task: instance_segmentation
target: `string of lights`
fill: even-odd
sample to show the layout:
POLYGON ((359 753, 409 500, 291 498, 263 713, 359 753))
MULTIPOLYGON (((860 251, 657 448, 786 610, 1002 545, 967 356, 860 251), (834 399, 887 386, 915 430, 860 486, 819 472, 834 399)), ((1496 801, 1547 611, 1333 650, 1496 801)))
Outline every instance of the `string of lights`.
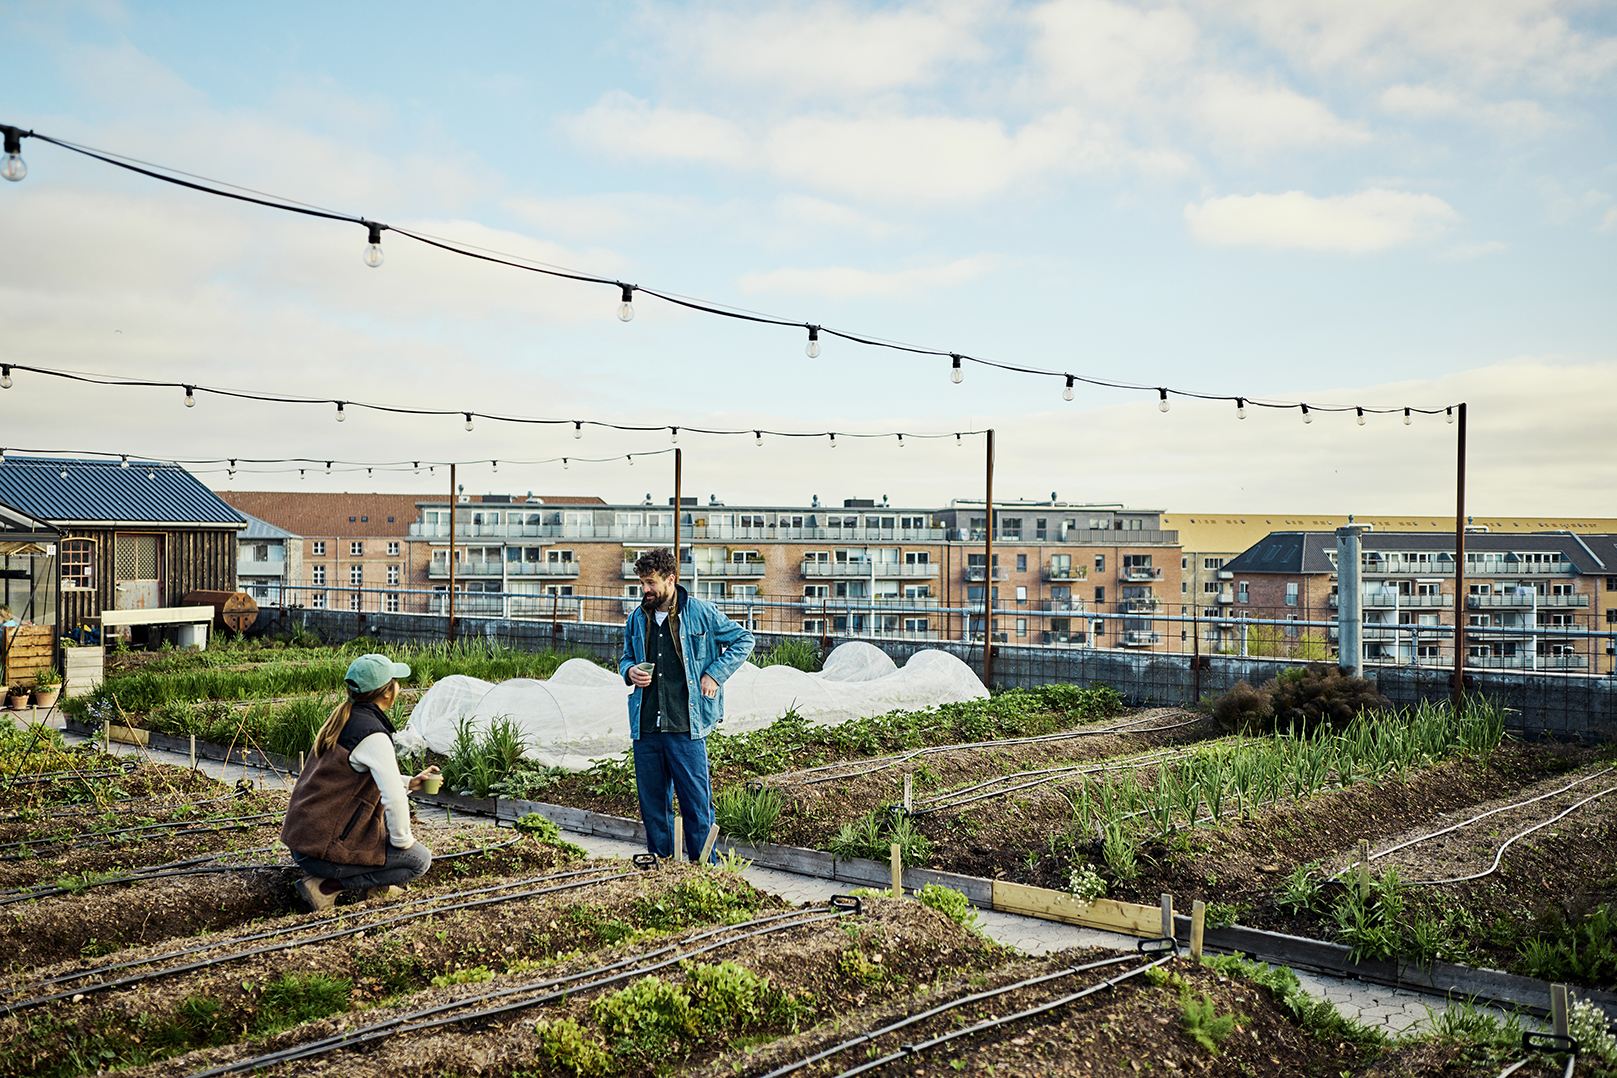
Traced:
POLYGON ((669 432, 671 442, 677 444, 681 432, 720 436, 752 436, 760 447, 765 436, 801 439, 829 438, 833 447, 839 435, 845 439, 896 439, 901 447, 907 440, 955 439, 958 444, 965 436, 981 435, 982 430, 935 433, 895 432, 791 431, 768 428, 717 428, 683 425, 632 425, 600 420, 515 416, 462 408, 432 409, 339 399, 264 393, 190 383, 158 381, 84 372, 66 371, 14 363, 0 364, 0 389, 10 389, 16 383, 12 372, 25 372, 87 384, 124 388, 158 388, 184 391, 184 406, 194 408, 198 393, 228 398, 282 404, 313 404, 334 406, 336 422, 345 422, 350 408, 386 413, 419 416, 463 416, 466 430, 471 432, 477 419, 512 424, 573 427, 573 438, 582 439, 585 426, 624 432, 669 432))
MULTIPOLYGON (((21 139, 32 138, 149 178, 207 194, 296 214, 358 225, 366 229, 367 240, 363 255, 366 265, 378 269, 384 262, 381 234, 387 230, 424 245, 469 258, 542 275, 618 289, 618 318, 626 323, 634 318, 634 294, 640 293, 689 310, 738 321, 803 330, 807 335, 805 351, 810 359, 821 355, 821 336, 912 355, 950 359, 950 381, 961 384, 966 363, 1007 372, 1063 380, 1062 399, 1073 401, 1078 383, 1090 387, 1157 394, 1159 411, 1169 412, 1171 395, 1196 400, 1234 403, 1238 419, 1245 419, 1248 407, 1299 411, 1304 423, 1312 423, 1315 413, 1353 413, 1361 427, 1369 414, 1401 414, 1407 426, 1415 414, 1442 415, 1452 424, 1455 406, 1425 407, 1372 407, 1360 405, 1332 405, 1179 389, 1167 386, 1110 379, 995 360, 957 351, 908 344, 809 322, 775 317, 539 262, 503 252, 461 244, 359 216, 341 213, 217 180, 204 181, 193 174, 1 123, 6 159, 0 167, 0 177, 20 182, 28 173, 21 156, 21 139)), ((468 430, 478 412, 464 411, 468 430)), ((447 414, 451 413, 397 409, 415 414, 447 414)), ((341 420, 345 401, 334 401, 341 420)))
POLYGON ((226 473, 232 480, 236 474, 287 474, 296 469, 301 479, 312 469, 328 475, 365 472, 368 477, 377 472, 420 474, 425 467, 430 475, 435 475, 437 467, 488 465, 495 475, 503 463, 509 467, 543 466, 560 463, 565 471, 572 464, 606 464, 624 462, 632 466, 637 458, 658 457, 674 452, 672 448, 603 457, 558 456, 533 459, 500 459, 357 461, 301 457, 281 458, 159 458, 149 455, 92 450, 36 449, 0 446, 0 466, 12 468, 37 468, 57 471, 65 479, 74 462, 89 459, 111 463, 115 460, 121 469, 148 470, 150 478, 155 478, 155 468, 181 469, 198 474, 226 473), (245 465, 275 465, 279 467, 253 468, 245 465))

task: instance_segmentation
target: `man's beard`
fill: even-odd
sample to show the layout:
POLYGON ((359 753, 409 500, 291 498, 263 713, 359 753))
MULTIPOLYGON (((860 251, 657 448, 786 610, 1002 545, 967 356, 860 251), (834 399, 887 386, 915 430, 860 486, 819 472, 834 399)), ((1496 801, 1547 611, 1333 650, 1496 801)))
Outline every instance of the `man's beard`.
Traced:
POLYGON ((655 593, 644 593, 641 601, 643 609, 649 612, 655 610, 660 602, 659 596, 655 593))

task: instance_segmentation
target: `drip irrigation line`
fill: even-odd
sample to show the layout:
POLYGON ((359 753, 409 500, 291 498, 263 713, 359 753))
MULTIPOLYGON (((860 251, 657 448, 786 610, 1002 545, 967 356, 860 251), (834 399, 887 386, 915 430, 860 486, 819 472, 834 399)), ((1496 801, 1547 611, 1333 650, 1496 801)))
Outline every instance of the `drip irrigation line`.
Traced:
POLYGON ((671 945, 582 972, 456 1000, 287 1049, 192 1073, 188 1078, 208 1078, 267 1067, 372 1043, 392 1036, 423 1031, 462 1022, 487 1019, 605 987, 628 979, 641 977, 748 939, 841 918, 841 911, 807 916, 810 911, 797 910, 706 931, 671 945), (476 1004, 559 986, 560 989, 459 1014, 445 1014, 476 1004), (735 935, 681 953, 681 948, 698 940, 729 932, 735 935), (673 957, 647 965, 645 961, 678 951, 673 957), (786 918, 803 918, 786 924, 773 923, 786 918))
POLYGON ((840 1072, 835 1078, 847 1078, 873 1070, 895 1061, 909 1058, 921 1052, 967 1036, 996 1029, 1020 1020, 1037 1016, 1070 1004, 1104 990, 1113 989, 1119 984, 1173 960, 1178 950, 1176 945, 1173 950, 1161 958, 1057 999, 1002 1017, 986 1019, 971 1026, 945 1033, 925 1041, 905 1045, 898 1051, 840 1072))
MULTIPOLYGON (((165 977, 187 973, 257 956, 354 936, 361 933, 457 910, 479 908, 504 902, 550 894, 626 878, 636 874, 631 871, 507 894, 440 905, 346 927, 301 939, 276 943, 159 970, 149 971, 0 1006, 0 1014, 7 1014, 66 998, 114 989, 165 977)), ((314 926, 304 925, 247 938, 252 939, 285 934, 289 931, 305 931, 314 926)))
POLYGON ((951 1000, 925 1011, 906 1017, 881 1028, 865 1032, 856 1037, 797 1061, 777 1068, 764 1074, 759 1078, 779 1078, 842 1052, 873 1041, 878 1038, 948 1011, 996 997, 1007 993, 1098 968, 1130 961, 1134 956, 1126 954, 1069 968, 951 1000))
POLYGON ((942 803, 912 808, 907 814, 912 817, 950 810, 978 801, 1002 797, 1015 792, 1052 783, 1064 775, 1084 775, 1110 771, 1129 770, 1150 765, 1168 763, 1183 759, 1190 755, 1189 751, 1159 753, 1134 759, 1124 763, 1090 766, 1082 765, 1011 774, 931 799, 942 803), (1045 776, 1025 783, 968 797, 959 795, 1028 776, 1041 774, 1045 776))
MULTIPOLYGON (((1410 846, 1425 842, 1456 830, 1498 813, 1536 803, 1565 792, 1585 782, 1590 781, 1612 771, 1614 767, 1608 767, 1576 780, 1556 790, 1524 800, 1503 805, 1472 816, 1467 819, 1441 829, 1398 844, 1381 851, 1370 853, 1369 860, 1376 860, 1410 846)), ((1351 865, 1332 874, 1329 879, 1338 879, 1351 869, 1351 865)))
MULTIPOLYGON (((66 850, 90 849, 113 844, 118 836, 153 831, 169 831, 172 837, 203 833, 216 833, 222 830, 236 829, 248 826, 247 821, 284 817, 284 812, 272 812, 239 817, 219 817, 214 824, 188 828, 184 826, 198 821, 181 820, 121 829, 104 833, 98 838, 77 842, 71 841, 73 837, 28 839, 0 845, 0 850, 26 846, 55 845, 64 846, 66 850)), ((30 852, 0 855, 0 861, 13 861, 27 859, 34 855, 30 852)))
POLYGON ((135 770, 141 763, 137 760, 132 760, 114 769, 100 771, 82 772, 69 768, 56 771, 17 774, 0 776, 0 788, 16 786, 61 782, 66 775, 80 781, 93 778, 118 777, 135 770))
MULTIPOLYGON (((163 795, 118 799, 108 802, 108 805, 126 805, 122 808, 102 807, 100 802, 80 802, 58 807, 77 808, 97 807, 101 813, 126 813, 195 807, 232 800, 243 795, 244 791, 239 790, 231 794, 198 802, 185 802, 139 807, 141 803, 160 800, 163 795)), ((74 811, 19 813, 0 815, 0 823, 68 817, 81 817, 85 813, 74 811)))
MULTIPOLYGON (((131 959, 85 970, 78 970, 37 981, 0 989, 0 996, 15 995, 24 991, 36 991, 56 984, 99 976, 138 966, 149 965, 222 947, 248 943, 281 935, 307 931, 316 926, 305 923, 212 942, 142 959, 131 959)), ((447 898, 466 897, 544 881, 568 878, 578 875, 612 871, 611 865, 549 874, 477 889, 429 897, 382 907, 365 908, 347 907, 337 912, 339 916, 350 914, 359 916, 380 911, 396 912, 401 909, 439 902, 447 898)), ((30 1001, 0 1009, 0 1013, 8 1009, 20 1009, 40 1001, 30 1001)))
POLYGON ((1435 880, 1414 880, 1402 881, 1410 885, 1442 885, 1470 881, 1483 878, 1498 870, 1506 850, 1518 840, 1563 818, 1582 806, 1617 790, 1617 785, 1613 785, 1574 804, 1565 810, 1550 818, 1528 828, 1511 837, 1499 848, 1490 867, 1482 872, 1451 878, 1435 880))
MULTIPOLYGON (((782 787, 808 786, 822 782, 862 777, 928 754, 965 749, 982 749, 1032 744, 1115 733, 1161 716, 1152 716, 1105 728, 1073 730, 1043 735, 990 741, 958 743, 925 747, 906 753, 860 761, 877 765, 862 771, 837 773, 794 782, 782 782, 781 779, 802 775, 812 775, 849 765, 852 761, 828 764, 775 776, 771 786, 782 787)), ((1163 727, 1127 731, 1130 735, 1151 733, 1175 729, 1201 721, 1199 716, 1189 722, 1163 727)))

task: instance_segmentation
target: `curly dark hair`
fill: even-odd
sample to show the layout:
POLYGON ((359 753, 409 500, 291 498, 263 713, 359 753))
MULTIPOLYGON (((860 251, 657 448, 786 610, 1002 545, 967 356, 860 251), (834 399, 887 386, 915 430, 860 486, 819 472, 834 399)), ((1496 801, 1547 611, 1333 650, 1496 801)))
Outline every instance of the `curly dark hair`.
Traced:
POLYGON ((636 559, 634 566, 637 576, 644 577, 653 575, 664 576, 676 575, 677 566, 671 550, 663 548, 646 551, 636 559))

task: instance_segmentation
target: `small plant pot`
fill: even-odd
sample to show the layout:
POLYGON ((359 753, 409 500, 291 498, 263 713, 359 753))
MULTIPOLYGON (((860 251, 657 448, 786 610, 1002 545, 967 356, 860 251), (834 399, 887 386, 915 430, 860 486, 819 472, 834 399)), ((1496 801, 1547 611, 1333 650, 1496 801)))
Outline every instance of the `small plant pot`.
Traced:
POLYGON ((12 710, 22 710, 27 706, 28 700, 28 695, 12 695, 8 694, 6 697, 6 707, 12 710))
POLYGON ((36 707, 51 707, 56 701, 60 692, 59 688, 53 688, 49 690, 36 690, 33 694, 33 701, 36 707))
POLYGON ((437 795, 441 790, 443 781, 442 778, 426 778, 422 780, 422 792, 428 795, 437 795))

